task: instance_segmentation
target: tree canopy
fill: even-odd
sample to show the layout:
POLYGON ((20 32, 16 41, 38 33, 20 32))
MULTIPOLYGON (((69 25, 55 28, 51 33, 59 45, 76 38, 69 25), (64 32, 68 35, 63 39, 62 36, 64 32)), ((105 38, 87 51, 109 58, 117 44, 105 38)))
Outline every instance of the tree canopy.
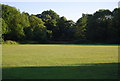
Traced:
POLYGON ((71 43, 91 43, 112 44, 118 44, 120 40, 119 36, 120 26, 120 8, 116 8, 112 11, 111 11, 107 9, 101 9, 97 11, 93 14, 82 14, 82 17, 77 20, 77 22, 71 21, 73 20, 68 20, 67 18, 63 16, 61 17, 54 11, 50 9, 50 10, 43 11, 42 13, 34 15, 32 13, 30 16, 30 14, 26 12, 22 12, 22 13, 14 7, 2 4, 2 17, 0 18, 0 22, 2 22, 2 37, 4 41, 8 40, 19 41, 36 41, 40 43, 50 43, 51 41, 58 42, 56 41, 61 41, 71 43))

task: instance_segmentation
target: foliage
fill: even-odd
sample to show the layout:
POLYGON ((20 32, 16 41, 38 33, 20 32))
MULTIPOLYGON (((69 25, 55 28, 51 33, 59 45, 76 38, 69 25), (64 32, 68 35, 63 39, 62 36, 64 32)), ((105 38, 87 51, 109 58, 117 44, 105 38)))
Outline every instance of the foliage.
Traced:
MULTIPOLYGON (((113 24, 114 21, 113 20, 114 18, 113 13, 108 10, 100 10, 96 12, 95 12, 91 18, 89 19, 88 24, 87 35, 87 39, 95 42, 106 43, 113 43, 112 39, 114 39, 114 37, 111 37, 114 35, 111 35, 117 33, 115 31, 116 29, 113 24)), ((115 40, 117 40, 116 38, 115 40)))
POLYGON ((57 27, 55 28, 53 32, 54 34, 54 38, 58 40, 70 40, 74 38, 73 34, 74 36, 74 29, 75 23, 71 20, 67 20, 64 16, 58 19, 57 27))
POLYGON ((35 15, 43 20, 44 23, 45 21, 45 25, 47 28, 47 30, 53 30, 57 23, 57 19, 59 19, 59 15, 55 12, 52 10, 46 10, 48 11, 44 11, 40 14, 35 15))
POLYGON ((1 42, 4 44, 6 44, 13 45, 14 43, 14 45, 17 44, 18 44, 18 42, 9 40, 1 42))
POLYGON ((47 39, 46 38, 46 27, 44 25, 44 21, 43 23, 42 19, 39 18, 33 15, 29 17, 30 25, 31 26, 25 29, 26 37, 28 40, 37 40, 38 41, 47 39))
POLYGON ((0 21, 1 24, 2 22, 2 34, 6 34, 8 31, 8 27, 4 20, 5 19, 0 18, 1 23, 0 21))
POLYGON ((114 16, 111 29, 110 33, 111 31, 111 37, 112 35, 111 39, 116 43, 119 43, 120 41, 120 33, 119 35, 120 29, 120 8, 115 8, 113 12, 113 18, 114 16), (112 39, 113 38, 115 39, 112 39))
POLYGON ((90 43, 89 41, 91 41, 91 43, 102 43, 111 44, 111 43, 118 44, 120 40, 119 36, 120 28, 120 8, 116 8, 111 12, 110 10, 106 9, 101 9, 97 11, 93 14, 82 14, 82 17, 77 20, 77 22, 75 22, 71 20, 67 20, 67 18, 63 16, 61 17, 55 12, 54 11, 50 9, 50 10, 43 11, 41 14, 33 15, 29 15, 29 14, 25 12, 19 13, 21 12, 14 7, 12 7, 7 5, 3 5, 2 3, 2 17, 0 22, 2 22, 2 39, 4 40, 23 41, 32 41, 44 43, 45 41, 49 43, 49 41, 56 41, 54 42, 60 41, 58 42, 62 41, 66 42, 66 41, 70 42, 71 41, 77 41, 77 43, 82 43, 87 42, 85 43, 90 43))
MULTIPOLYGON (((8 27, 9 30, 7 31, 9 32, 4 35, 5 36, 5 40, 20 40, 25 36, 24 32, 23 28, 24 30, 24 28, 29 26, 29 22, 25 19, 28 18, 23 14, 20 13, 16 8, 8 6, 9 5, 2 5, 2 18, 3 18, 5 22, 8 27)), ((5 29, 4 27, 3 29, 5 29)))
POLYGON ((82 39, 86 39, 86 34, 88 23, 88 21, 89 17, 93 16, 89 14, 83 14, 82 18, 78 19, 77 23, 76 21, 76 26, 75 37, 79 39, 81 38, 82 39))

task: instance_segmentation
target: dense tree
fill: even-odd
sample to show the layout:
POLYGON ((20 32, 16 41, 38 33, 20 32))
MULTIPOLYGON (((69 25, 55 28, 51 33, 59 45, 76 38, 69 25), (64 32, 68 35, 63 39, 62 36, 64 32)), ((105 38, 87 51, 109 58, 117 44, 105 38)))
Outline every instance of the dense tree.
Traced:
POLYGON ((39 18, 33 15, 29 17, 30 25, 30 27, 27 27, 25 30, 26 37, 29 41, 30 40, 42 41, 46 40, 46 27, 44 25, 44 21, 43 23, 42 19, 39 18))
POLYGON ((2 18, 3 18, 5 22, 8 27, 9 30, 8 33, 5 34, 4 37, 5 35, 5 40, 22 40, 25 35, 24 32, 23 28, 24 30, 24 28, 29 26, 28 21, 26 19, 25 15, 20 13, 16 8, 8 6, 9 5, 2 5, 2 18))
MULTIPOLYGON (((0 23, 2 23, 2 29, 1 33, 3 34, 7 34, 9 30, 8 31, 8 27, 4 20, 5 19, 0 18, 0 23)), ((0 30, 1 30, 1 29, 0 28, 0 30)))
POLYGON ((53 32, 54 34, 53 35, 54 39, 60 40, 60 38, 61 40, 64 35, 65 22, 68 20, 64 17, 62 17, 58 19, 57 26, 54 28, 53 32))
POLYGON ((65 24, 64 33, 63 31, 64 35, 63 39, 69 40, 73 40, 74 39, 75 27, 75 22, 71 21, 73 20, 69 20, 65 22, 65 24))
POLYGON ((46 10, 48 11, 44 11, 40 14, 35 15, 43 20, 44 23, 45 21, 44 25, 46 26, 47 30, 47 39, 50 40, 54 38, 53 36, 55 36, 53 34, 55 33, 53 33, 56 28, 57 22, 59 18, 59 15, 55 12, 52 10, 46 10))
POLYGON ((52 10, 43 11, 41 14, 33 15, 29 15, 29 14, 25 12, 19 13, 21 12, 14 7, 12 7, 7 5, 3 5, 2 3, 2 12, 0 9, 0 22, 2 22, 2 31, 0 31, 1 34, 2 32, 2 38, 5 40, 26 41, 24 40, 31 41, 35 41, 43 43, 43 42, 58 41, 68 41, 66 42, 72 41, 72 43, 76 43, 75 40, 78 43, 89 43, 89 41, 91 41, 90 43, 113 43, 118 44, 120 40, 119 36, 120 28, 120 8, 117 8, 112 11, 114 12, 112 12, 109 10, 102 9, 97 11, 93 14, 83 14, 81 18, 80 17, 76 23, 71 20, 67 20, 64 16, 60 17, 59 16, 57 13, 52 10), (2 18, 1 17, 1 13, 2 13, 2 18))
POLYGON ((115 8, 113 11, 113 22, 110 23, 113 23, 112 26, 110 33, 111 37, 110 41, 111 40, 113 40, 114 43, 119 43, 120 41, 120 33, 119 35, 120 29, 120 8, 115 8))
POLYGON ((78 20, 76 23, 76 26, 75 37, 79 39, 86 39, 86 34, 88 23, 88 19, 93 15, 89 14, 82 14, 82 17, 79 19, 78 20))
POLYGON ((108 32, 109 19, 110 21, 112 18, 112 12, 111 12, 108 10, 100 10, 96 12, 95 12, 91 18, 89 19, 88 23, 87 36, 88 40, 91 40, 95 42, 107 42, 108 32))
POLYGON ((48 30, 46 31, 47 35, 47 40, 52 40, 53 36, 53 32, 50 30, 48 30))
POLYGON ((45 21, 45 25, 47 28, 47 30, 53 30, 57 23, 58 18, 59 20, 59 15, 55 12, 52 10, 46 10, 48 11, 44 11, 40 14, 35 15, 43 20, 44 23, 45 21))
POLYGON ((54 39, 61 40, 70 40, 74 38, 73 34, 74 36, 74 29, 75 23, 71 20, 67 20, 64 16, 60 18, 59 17, 56 28, 53 30, 54 35, 53 33, 54 37, 53 35, 54 39))

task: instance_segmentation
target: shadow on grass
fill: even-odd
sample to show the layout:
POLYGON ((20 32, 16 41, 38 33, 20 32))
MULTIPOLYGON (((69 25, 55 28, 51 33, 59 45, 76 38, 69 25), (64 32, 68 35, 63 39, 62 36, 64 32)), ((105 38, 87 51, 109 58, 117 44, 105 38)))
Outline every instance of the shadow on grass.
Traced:
POLYGON ((51 45, 120 45, 120 44, 116 43, 102 43, 88 42, 83 42, 86 40, 82 41, 79 41, 78 43, 71 41, 44 41, 40 42, 34 41, 18 41, 20 45, 21 44, 29 44, 34 45, 41 44, 45 45, 45 44, 49 45, 53 44, 51 45))
POLYGON ((6 68, 1 69, 3 70, 3 75, 2 73, 3 79, 118 79, 118 63, 101 63, 99 64, 94 64, 82 65, 76 64, 76 66, 56 66, 40 67, 20 67, 6 68))

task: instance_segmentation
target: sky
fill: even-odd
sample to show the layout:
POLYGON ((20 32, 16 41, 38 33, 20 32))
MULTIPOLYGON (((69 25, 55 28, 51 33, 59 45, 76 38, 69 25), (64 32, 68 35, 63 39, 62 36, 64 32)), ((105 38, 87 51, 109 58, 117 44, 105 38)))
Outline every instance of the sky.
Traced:
POLYGON ((19 2, 20 1, 18 0, 18 2, 13 1, 14 2, 10 1, 12 2, 8 1, 10 2, 3 0, 5 1, 0 3, 5 4, 18 8, 16 9, 18 9, 22 12, 28 12, 30 14, 41 14, 43 11, 52 9, 54 11, 59 15, 61 16, 59 17, 64 16, 69 20, 72 20, 76 22, 82 15, 82 13, 88 14, 92 14, 98 10, 101 9, 108 9, 112 11, 115 10, 113 9, 118 7, 118 1, 114 1, 113 3, 112 1, 106 2, 105 0, 105 2, 101 0, 101 2, 96 1, 96 2, 93 1, 89 2, 91 1, 86 2, 88 1, 85 2, 84 0, 78 1, 76 1, 72 2, 74 1, 62 2, 58 2, 50 1, 52 2, 46 1, 47 2, 43 1, 31 1, 19 2))

